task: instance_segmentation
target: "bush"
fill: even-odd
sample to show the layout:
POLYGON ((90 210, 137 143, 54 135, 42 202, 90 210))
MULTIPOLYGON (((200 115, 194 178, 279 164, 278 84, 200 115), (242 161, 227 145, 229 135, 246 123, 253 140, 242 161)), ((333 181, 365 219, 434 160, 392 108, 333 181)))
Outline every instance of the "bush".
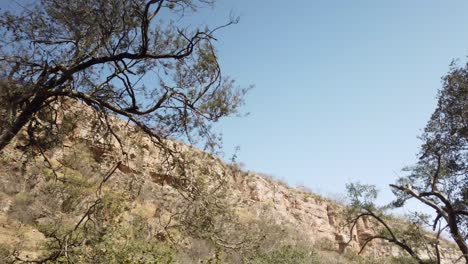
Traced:
POLYGON ((38 218, 40 214, 37 209, 33 208, 34 197, 30 194, 23 192, 19 192, 14 198, 8 214, 11 218, 15 219, 24 224, 34 224, 34 221, 38 218))
POLYGON ((317 255, 313 250, 305 248, 290 246, 292 245, 287 245, 273 250, 269 252, 261 253, 251 259, 246 263, 253 264, 297 264, 318 263, 317 255))
POLYGON ((0 244, 0 263, 12 263, 13 261, 13 248, 10 246, 4 244, 0 244))

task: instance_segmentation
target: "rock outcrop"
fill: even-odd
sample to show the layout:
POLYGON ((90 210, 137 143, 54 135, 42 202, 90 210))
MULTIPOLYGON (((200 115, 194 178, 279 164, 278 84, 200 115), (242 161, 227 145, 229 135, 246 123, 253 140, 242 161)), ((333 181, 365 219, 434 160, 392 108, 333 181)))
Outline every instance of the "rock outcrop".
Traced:
MULTIPOLYGON (((277 226, 287 226, 296 230, 313 242, 325 246, 330 250, 340 252, 347 250, 358 250, 363 244, 365 238, 377 232, 376 224, 365 218, 359 221, 352 233, 343 215, 345 206, 309 192, 290 187, 281 182, 257 173, 247 172, 224 163, 214 156, 178 142, 167 141, 163 143, 183 154, 176 157, 181 161, 188 162, 207 177, 223 178, 223 182, 228 185, 225 195, 231 200, 233 205, 250 218, 273 221, 277 226)), ((135 128, 115 118, 112 118, 112 128, 121 136, 121 140, 98 133, 96 127, 87 122, 79 122, 79 120, 92 120, 96 118, 92 112, 81 106, 69 105, 61 115, 72 115, 76 122, 70 132, 63 138, 63 147, 51 149, 44 154, 48 165, 64 166, 64 160, 77 146, 84 146, 91 150, 92 159, 97 160, 101 171, 108 171, 115 166, 115 173, 109 181, 110 189, 119 188, 128 182, 132 188, 136 188, 139 196, 131 210, 150 220, 155 219, 150 226, 156 235, 163 236, 161 230, 165 228, 162 220, 168 216, 162 208, 167 208, 169 204, 175 204, 177 188, 189 189, 192 181, 199 180, 189 177, 174 177, 169 169, 162 165, 163 161, 167 164, 178 161, 172 156, 168 154, 155 142, 135 128)), ((10 179, 11 171, 1 170, 0 177, 3 194, 0 201, 0 217, 5 217, 12 208, 12 194, 19 191, 6 191, 6 188, 13 188, 10 179)), ((403 253, 392 245, 376 241, 371 243, 364 253, 375 257, 399 256, 403 253)), ((10 147, 2 154, 3 164, 20 164, 24 162, 20 150, 10 147)), ((9 223, 0 227, 0 233, 5 239, 18 240, 11 230, 15 227, 9 223)), ((40 241, 44 237, 36 230, 30 228, 23 232, 40 241)), ((35 256, 34 251, 20 253, 24 255, 35 256)), ((210 178, 205 179, 209 187, 210 178)), ((451 254, 448 250, 442 254, 451 254)), ((18 168, 12 165, 11 170, 18 168)), ((36 186, 42 184, 35 181, 36 186)))

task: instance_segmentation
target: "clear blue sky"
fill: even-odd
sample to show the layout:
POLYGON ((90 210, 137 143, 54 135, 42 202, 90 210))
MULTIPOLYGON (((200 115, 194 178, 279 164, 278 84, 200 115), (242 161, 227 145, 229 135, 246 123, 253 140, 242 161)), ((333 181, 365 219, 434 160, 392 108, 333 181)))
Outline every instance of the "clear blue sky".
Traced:
MULTIPOLYGON (((468 54, 468 24, 466 18, 468 1, 456 0, 319 0, 264 1, 256 0, 219 0, 214 9, 205 9, 186 18, 211 25, 219 25, 227 21, 231 11, 242 19, 239 24, 222 30, 217 36, 220 59, 224 72, 237 79, 241 86, 256 85, 249 94, 243 111, 252 113, 248 117, 224 119, 216 128, 224 134, 224 149, 227 158, 239 145, 238 161, 245 163, 247 169, 273 175, 294 185, 301 183, 322 194, 343 193, 345 184, 351 181, 360 181, 377 185, 382 191, 384 201, 392 198, 387 185, 395 180, 402 167, 414 163, 420 142, 417 138, 435 107, 435 97, 441 85, 440 77, 445 74, 452 59, 464 60, 468 54)), ((13 1, 0 0, 0 7, 11 6, 13 1)))
POLYGON ((228 156, 239 145, 238 161, 245 163, 247 169, 266 173, 285 180, 293 185, 301 183, 323 194, 343 193, 346 182, 360 181, 377 185, 381 189, 384 201, 392 198, 387 184, 394 182, 402 167, 414 163, 420 142, 417 138, 435 108, 437 91, 441 86, 441 77, 447 72, 452 59, 459 59, 463 62, 468 54, 468 24, 466 18, 468 1, 410 0, 365 0, 280 1, 240 0, 236 1, 220 0, 214 10, 206 10, 203 21, 209 24, 219 24, 226 20, 231 10, 242 18, 240 23, 224 30, 219 35, 220 59, 224 72, 236 78, 241 85, 255 84, 255 88, 248 94, 244 111, 252 113, 247 117, 224 120, 218 127, 224 135, 224 149, 228 156))

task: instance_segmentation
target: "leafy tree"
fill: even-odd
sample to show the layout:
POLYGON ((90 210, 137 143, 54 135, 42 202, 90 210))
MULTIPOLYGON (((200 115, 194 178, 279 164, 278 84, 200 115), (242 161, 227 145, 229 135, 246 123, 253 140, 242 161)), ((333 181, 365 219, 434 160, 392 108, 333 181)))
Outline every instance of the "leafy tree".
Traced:
POLYGON ((235 114, 247 89, 238 89, 232 79, 222 75, 213 43, 215 39, 214 34, 219 28, 238 22, 233 18, 225 25, 213 29, 182 24, 180 18, 187 12, 194 12, 200 7, 213 4, 214 0, 88 0, 82 1, 40 0, 31 8, 24 8, 21 12, 3 11, 0 16, 0 115, 2 122, 0 129, 0 150, 4 149, 21 129, 27 127, 30 143, 35 143, 38 132, 45 132, 51 137, 58 126, 56 110, 57 103, 67 100, 79 101, 91 106, 107 121, 108 114, 114 114, 126 119, 153 137, 154 141, 160 143, 166 137, 184 137, 194 141, 198 135, 206 140, 207 146, 216 145, 216 139, 211 132, 209 125, 224 116, 235 114))
MULTIPOLYGON (((114 194, 107 185, 118 167, 133 157, 127 155, 125 147, 136 148, 127 133, 149 135, 160 156, 163 176, 182 197, 183 208, 174 208, 174 232, 183 232, 219 243, 224 241, 219 218, 231 216, 218 195, 224 188, 222 176, 210 171, 199 173, 202 167, 183 156, 195 154, 179 144, 164 139, 178 138, 194 143, 201 139, 211 151, 218 146, 218 138, 209 127, 220 118, 237 113, 247 89, 239 88, 232 79, 222 74, 215 46, 215 32, 238 21, 233 17, 224 25, 214 28, 184 24, 183 15, 214 4, 214 0, 36 0, 32 8, 24 8, 20 11, 1 11, 0 16, 0 117, 0 152, 12 142, 16 136, 23 147, 42 157, 46 168, 36 174, 42 183, 31 187, 30 192, 41 192, 40 198, 52 200, 51 211, 76 217, 78 222, 67 223, 59 217, 41 229, 48 239, 48 249, 39 262, 113 262, 120 261, 149 263, 146 258, 156 258, 156 262, 171 262, 174 253, 159 241, 142 241, 137 235, 127 239, 134 254, 126 254, 122 238, 130 233, 117 223, 127 209, 122 209, 135 200, 141 189, 142 179, 129 179, 129 191, 120 185, 113 187, 127 194, 114 194), (108 148, 90 153, 89 157, 65 157, 58 163, 46 155, 45 150, 61 144, 79 124, 93 128, 88 132, 105 139, 106 147, 112 147, 110 137, 122 146, 122 157, 105 158, 103 154, 108 148), (134 125, 123 128, 114 122, 117 117, 134 125), (99 251, 111 247, 114 251, 99 251), (125 261, 119 254, 127 256, 125 261)), ((26 200, 18 195, 17 204, 25 204, 26 200)), ((85 142, 88 148, 95 150, 98 146, 85 142)), ((22 219, 27 215, 16 213, 15 218, 22 219)))
POLYGON ((346 212, 347 220, 350 225, 350 239, 347 243, 349 246, 353 237, 353 233, 359 224, 365 221, 373 222, 375 227, 372 233, 367 232, 363 235, 357 238, 360 246, 359 254, 363 252, 370 243, 375 240, 385 241, 395 245, 405 252, 417 263, 423 264, 434 263, 436 254, 432 244, 440 238, 438 236, 431 239, 427 238, 427 233, 423 228, 425 216, 421 215, 415 215, 411 221, 405 223, 390 215, 389 210, 393 208, 393 205, 377 206, 375 200, 379 192, 374 185, 370 185, 358 183, 351 183, 346 185, 347 190, 350 203, 346 212))
POLYGON ((463 67, 452 64, 449 72, 443 79, 443 87, 438 96, 438 104, 425 129, 421 138, 423 142, 418 163, 414 166, 408 169, 409 175, 400 179, 397 184, 391 186, 398 197, 397 205, 402 206, 408 199, 415 199, 435 210, 436 216, 431 222, 434 230, 439 226, 448 231, 460 250, 463 259, 468 263, 468 133, 468 64, 463 67))
POLYGON ((468 65, 461 67, 453 63, 448 73, 443 79, 443 86, 438 95, 438 104, 427 125, 421 138, 423 142, 419 154, 419 159, 416 165, 405 169, 409 174, 399 179, 396 184, 390 185, 397 198, 388 208, 402 207, 409 199, 415 199, 436 211, 433 217, 416 213, 411 219, 413 224, 407 229, 396 232, 392 230, 388 221, 384 219, 381 211, 373 203, 366 202, 368 197, 375 198, 375 192, 368 186, 350 184, 348 187, 353 203, 359 210, 353 220, 354 226, 359 218, 368 217, 375 219, 386 229, 386 235, 375 235, 366 240, 382 239, 396 244, 407 252, 420 263, 426 262, 416 253, 423 248, 430 249, 429 255, 434 256, 432 262, 441 263, 442 259, 440 244, 440 236, 445 232, 449 234, 458 247, 460 254, 459 260, 464 259, 468 264, 468 116, 468 65), (420 232, 423 226, 431 227, 436 233, 430 237, 420 232), (425 245, 414 242, 425 242, 425 245), (367 193, 372 195, 362 196, 367 193))

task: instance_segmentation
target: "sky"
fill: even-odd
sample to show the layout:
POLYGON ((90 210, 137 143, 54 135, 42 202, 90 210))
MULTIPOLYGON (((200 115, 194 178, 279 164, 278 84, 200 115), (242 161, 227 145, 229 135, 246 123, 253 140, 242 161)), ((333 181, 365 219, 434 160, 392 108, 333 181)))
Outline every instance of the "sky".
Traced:
POLYGON ((248 117, 226 119, 216 127, 223 135, 225 156, 230 156, 238 145, 237 160, 245 164, 246 169, 271 175, 292 185, 302 184, 323 195, 345 194, 345 183, 358 181, 376 185, 381 191, 381 202, 389 201, 394 197, 387 186, 405 173, 400 169, 416 162, 420 142, 418 138, 436 106, 436 95, 442 84, 441 78, 449 69, 449 64, 456 58, 463 64, 468 54, 468 27, 466 17, 468 1, 404 0, 380 1, 370 0, 303 0, 281 1, 239 0, 235 1, 219 0, 213 10, 202 10, 204 24, 219 25, 228 19, 230 13, 240 16, 240 23, 222 30, 217 36, 220 62, 224 73, 234 77, 240 86, 256 85, 248 94, 242 111, 251 113, 248 117))
MULTIPOLYGON (((232 0, 218 0, 214 8, 205 8, 182 19, 213 26, 224 24, 232 13, 240 18, 240 23, 217 32, 219 59, 224 74, 233 77, 241 87, 256 85, 247 95, 246 103, 240 112, 250 114, 245 117, 228 118, 217 124, 216 129, 223 134, 225 158, 229 158, 238 146, 237 161, 242 162, 247 170, 268 174, 294 185, 302 184, 323 195, 344 195, 346 183, 358 181, 376 185, 381 191, 381 202, 390 201, 393 197, 388 187, 401 173, 401 168, 415 163, 420 142, 418 138, 435 107, 437 91, 441 86, 441 77, 448 71, 451 60, 458 59, 464 63, 468 54, 468 29, 466 17, 468 1, 456 0, 292 0, 288 1, 232 0)), ((0 7, 10 7, 15 1, 0 0, 0 7)))

